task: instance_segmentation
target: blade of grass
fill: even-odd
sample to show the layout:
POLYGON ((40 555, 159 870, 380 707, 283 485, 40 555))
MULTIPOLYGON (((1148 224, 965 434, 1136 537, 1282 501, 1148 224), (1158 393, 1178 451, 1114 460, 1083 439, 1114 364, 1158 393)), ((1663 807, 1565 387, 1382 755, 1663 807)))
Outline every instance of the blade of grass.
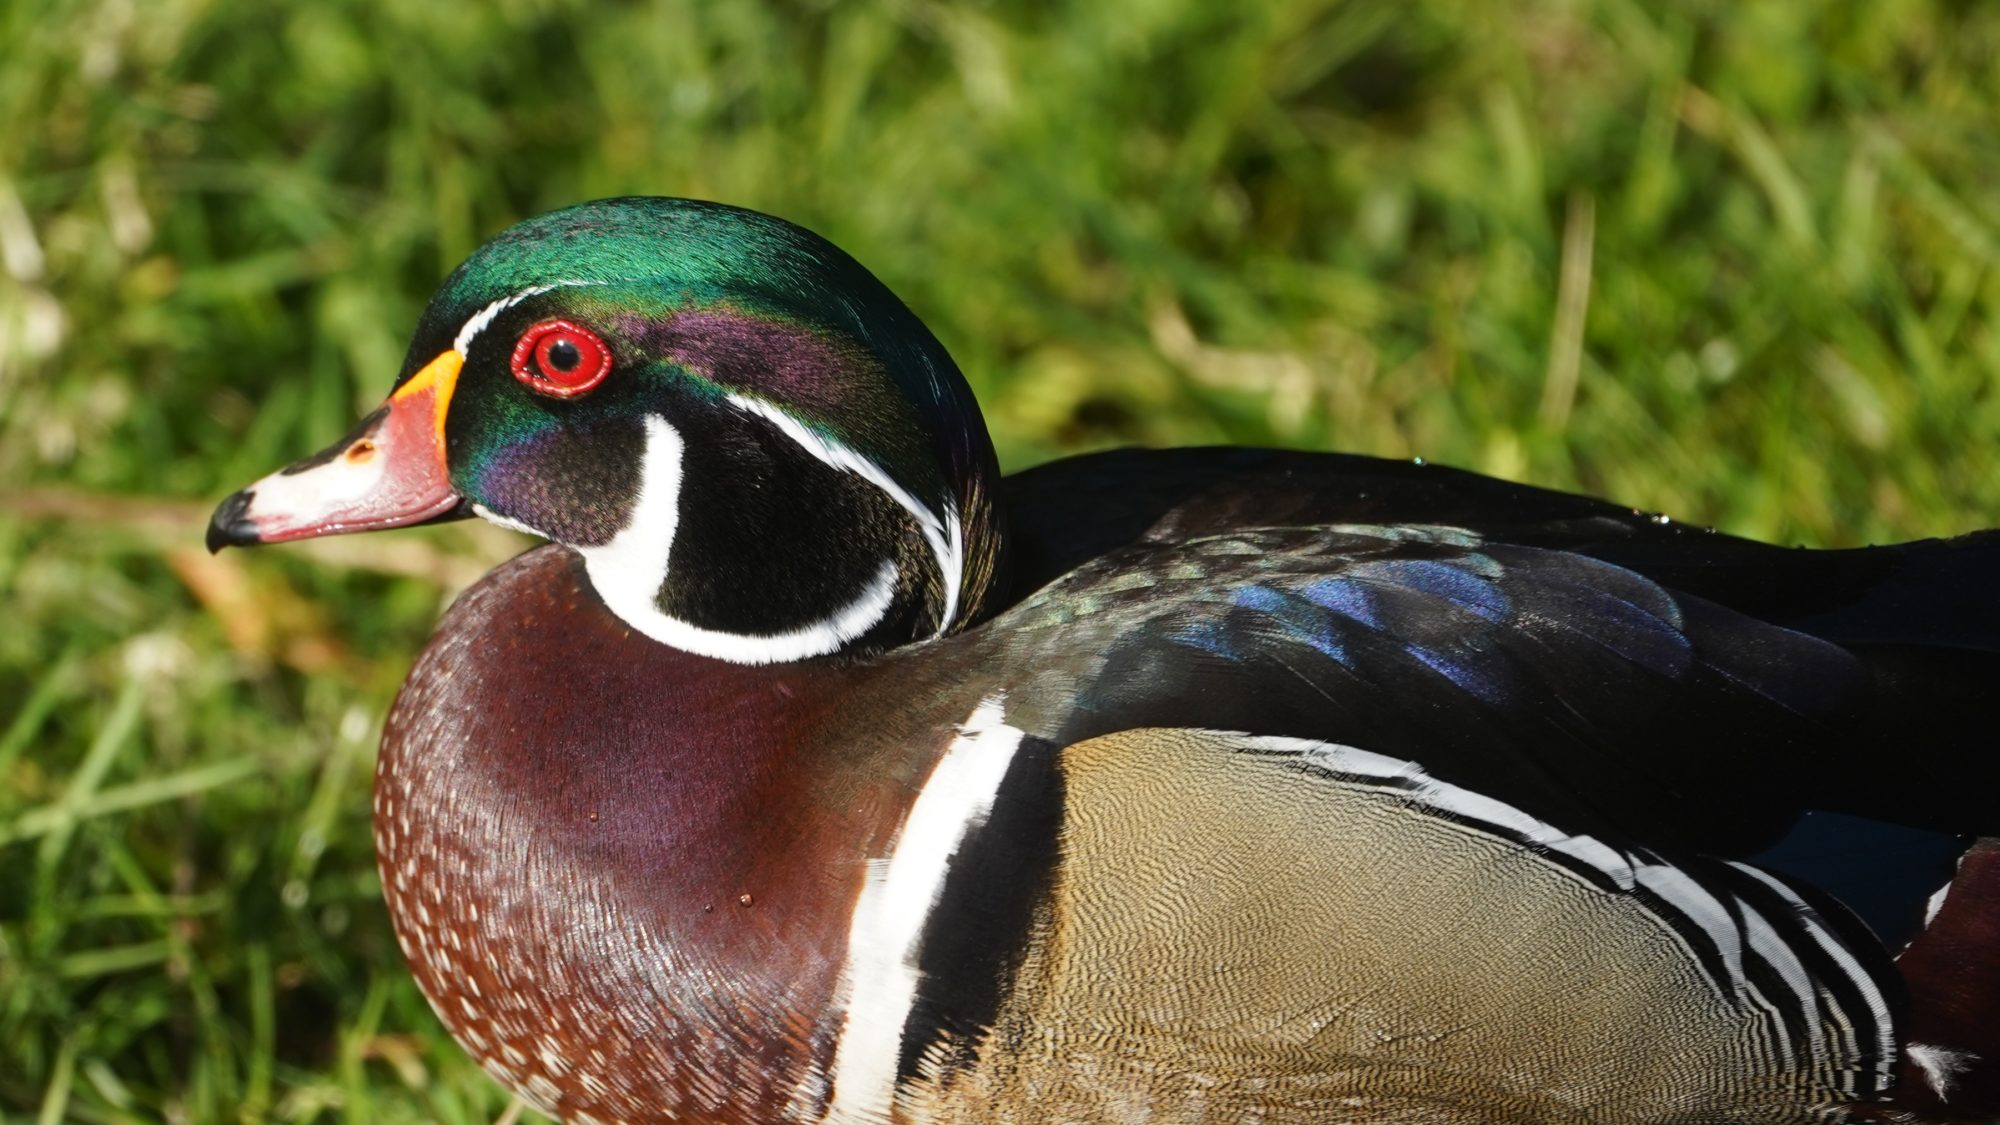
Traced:
POLYGON ((46 673, 41 676, 0 740, 0 779, 4 779, 15 758, 25 749, 57 705, 73 688, 80 661, 81 645, 73 641, 46 673))
POLYGON ((67 832, 82 821, 164 802, 232 784, 258 773, 262 765, 256 758, 245 756, 207 764, 176 773, 111 788, 74 800, 67 797, 55 804, 27 812, 0 828, 0 844, 67 832))
POLYGON ((163 964, 172 952, 170 943, 163 940, 75 952, 61 957, 55 964, 56 976, 66 980, 85 980, 163 964))
POLYGON ((72 1036, 64 1039, 58 1053, 44 1093, 36 1125, 60 1125, 64 1120, 69 1103, 78 1046, 76 1038, 72 1036))
MULTIPOLYGON (((45 872, 52 869, 64 850, 77 819, 77 810, 93 796, 121 750, 136 734, 141 723, 145 685, 138 677, 128 674, 114 702, 61 797, 50 806, 25 814, 14 823, 36 817, 42 826, 33 835, 43 837, 38 854, 39 867, 45 872)), ((15 838, 7 830, 0 830, 0 843, 15 838)))
POLYGON ((1556 313, 1551 330, 1550 353, 1540 410, 1541 421, 1549 430, 1560 433, 1567 426, 1574 403, 1582 364, 1584 335, 1589 304, 1596 224, 1596 201, 1587 194, 1576 194, 1569 201, 1564 229, 1556 313))
POLYGON ((250 1042, 247 1046, 248 1060, 243 1110, 251 1118, 261 1118, 270 1106, 273 1087, 273 1064, 276 1051, 276 1022, 270 946, 259 941, 250 946, 246 954, 245 971, 250 988, 249 1007, 251 1022, 250 1042))

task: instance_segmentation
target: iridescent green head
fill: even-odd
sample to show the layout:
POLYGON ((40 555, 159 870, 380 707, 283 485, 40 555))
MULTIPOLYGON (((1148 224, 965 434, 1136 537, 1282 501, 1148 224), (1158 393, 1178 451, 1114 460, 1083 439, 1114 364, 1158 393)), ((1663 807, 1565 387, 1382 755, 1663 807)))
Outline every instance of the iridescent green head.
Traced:
POLYGON ((426 309, 390 401, 334 448, 264 479, 224 503, 211 530, 211 544, 262 542, 412 523, 468 510, 578 549, 599 594, 626 622, 665 643, 724 659, 758 663, 903 642, 948 632, 975 616, 998 559, 988 493, 995 475, 990 447, 969 390, 943 347, 895 296, 855 261, 811 232, 769 216, 721 205, 674 199, 626 198, 583 204, 527 220, 485 244, 445 282, 426 309))

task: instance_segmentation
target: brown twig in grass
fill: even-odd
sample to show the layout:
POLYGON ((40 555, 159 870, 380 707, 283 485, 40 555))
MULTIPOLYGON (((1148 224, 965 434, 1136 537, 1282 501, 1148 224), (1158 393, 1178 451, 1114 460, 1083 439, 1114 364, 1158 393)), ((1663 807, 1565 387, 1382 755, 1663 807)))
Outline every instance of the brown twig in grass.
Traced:
MULTIPOLYGON (((431 538, 327 538, 288 545, 288 551, 319 565, 425 579, 451 592, 466 587, 496 565, 520 551, 528 541, 514 533, 475 521, 442 527, 431 538), (439 540, 451 543, 451 550, 439 545, 439 540)), ((0 515, 29 520, 44 520, 132 535, 161 550, 199 549, 212 507, 206 503, 154 497, 131 496, 60 487, 27 487, 0 493, 0 515)))
POLYGON ((1548 361, 1539 413, 1543 424, 1558 434, 1567 427, 1576 397, 1583 359, 1583 348, 1593 269, 1596 214, 1594 197, 1577 192, 1569 197, 1562 243, 1556 313, 1552 327, 1548 361))
MULTIPOLYGON (((232 651, 259 664, 275 660, 309 674, 327 671, 345 662, 346 653, 324 612, 273 568, 249 568, 239 555, 210 555, 200 546, 210 509, 200 502, 110 494, 69 488, 24 488, 0 495, 0 517, 48 521, 136 538, 158 552, 193 596, 217 620, 232 651)), ((524 541, 515 534, 480 524, 452 526, 425 538, 316 540, 293 545, 291 552, 319 565, 419 578, 456 593, 519 549, 524 541), (438 539, 450 542, 457 550, 441 548, 438 539)))

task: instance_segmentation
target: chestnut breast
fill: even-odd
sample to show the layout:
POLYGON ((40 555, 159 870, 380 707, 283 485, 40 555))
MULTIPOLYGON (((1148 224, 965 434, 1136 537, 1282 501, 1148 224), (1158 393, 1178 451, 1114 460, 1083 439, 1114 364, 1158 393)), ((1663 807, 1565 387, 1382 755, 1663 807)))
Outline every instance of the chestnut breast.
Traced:
POLYGON ((942 706, 931 719, 897 706, 868 707, 889 669, 822 662, 750 668, 681 653, 634 633, 599 604, 573 554, 552 546, 527 553, 486 578, 456 603, 412 672, 388 722, 377 772, 375 823, 384 885, 399 937, 420 984, 451 1031, 497 1078, 570 1121, 645 1119, 660 1113, 757 1122, 817 1116, 827 1098, 825 1071, 838 1035, 845 940, 870 859, 883 855, 923 778, 950 737, 959 689, 935 684, 942 706))

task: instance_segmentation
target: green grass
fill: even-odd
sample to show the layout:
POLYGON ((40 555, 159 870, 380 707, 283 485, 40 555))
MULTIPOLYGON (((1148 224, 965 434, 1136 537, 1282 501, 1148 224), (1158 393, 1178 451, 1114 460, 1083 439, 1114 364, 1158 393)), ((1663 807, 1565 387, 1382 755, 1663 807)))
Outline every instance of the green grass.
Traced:
POLYGON ((1961 531, 2000 521, 2000 111, 1993 89, 2000 7, 1944 0, 1265 3, 623 3, 511 0, 479 9, 339 0, 251 6, 180 0, 16 0, 0 7, 0 690, 0 1120, 19 1121, 491 1120, 508 1101, 447 1042, 407 979, 380 905, 367 824, 371 753, 388 700, 449 590, 513 547, 462 527, 205 560, 197 548, 207 503, 336 435, 385 390, 430 287, 482 238, 522 215, 586 197, 635 192, 711 196, 814 225, 874 268, 928 320, 968 370, 1010 466, 1111 443, 1254 442, 1412 455, 1620 499, 1758 537, 1832 545, 1961 531))

